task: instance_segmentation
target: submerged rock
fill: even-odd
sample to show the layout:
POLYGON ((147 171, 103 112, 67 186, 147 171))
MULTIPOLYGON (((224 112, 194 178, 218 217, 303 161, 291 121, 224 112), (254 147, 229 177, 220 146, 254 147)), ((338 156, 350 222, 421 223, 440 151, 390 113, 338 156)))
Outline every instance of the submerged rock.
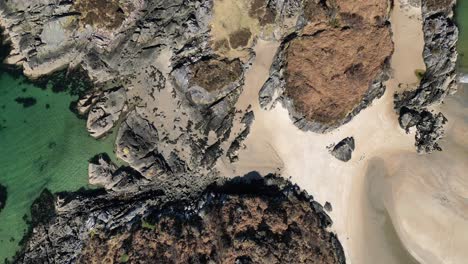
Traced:
POLYGON ((4 186, 0 184, 0 212, 2 211, 6 204, 7 199, 8 195, 7 194, 7 190, 6 186, 4 186))
POLYGON ((330 151, 330 152, 333 156, 339 160, 346 162, 350 160, 352 157, 352 153, 355 149, 355 142, 353 137, 347 137, 334 146, 333 145, 330 151))
POLYGON ((37 102, 37 100, 33 97, 18 97, 14 100, 19 104, 21 104, 24 108, 28 108, 34 106, 37 102))

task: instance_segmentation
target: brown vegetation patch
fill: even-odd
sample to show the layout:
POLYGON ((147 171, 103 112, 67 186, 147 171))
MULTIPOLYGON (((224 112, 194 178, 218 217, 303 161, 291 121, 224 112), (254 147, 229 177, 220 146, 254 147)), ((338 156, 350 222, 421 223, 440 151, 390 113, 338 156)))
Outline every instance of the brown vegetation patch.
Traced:
POLYGON ((327 5, 326 1, 308 0, 304 1, 304 12, 305 18, 309 21, 314 22, 327 20, 332 16, 333 10, 331 6, 327 5))
POLYGON ((81 17, 80 20, 82 24, 95 26, 108 29, 115 29, 119 27, 123 22, 130 12, 134 9, 133 5, 129 4, 120 4, 120 0, 79 0, 74 3, 75 10, 81 13, 81 17))
POLYGON ((197 85, 201 87, 210 92, 219 90, 232 83, 240 79, 243 72, 241 62, 238 60, 234 60, 230 61, 224 60, 211 59, 209 60, 203 60, 194 64, 191 68, 192 77, 190 81, 192 85, 197 85))
POLYGON ((247 46, 252 35, 249 29, 247 28, 243 28, 234 32, 229 35, 229 40, 231 47, 235 49, 247 46))
POLYGON ((114 263, 124 260, 129 263, 199 263, 291 263, 326 264, 343 263, 342 249, 334 235, 325 230, 322 213, 318 213, 306 199, 301 199, 293 195, 280 195, 224 194, 211 196, 209 200, 204 202, 200 213, 190 214, 172 209, 143 220, 142 226, 130 232, 109 237, 105 235, 94 235, 86 246, 79 262, 84 263, 114 263))
POLYGON ((390 29, 378 21, 386 16, 387 0, 375 0, 363 2, 356 0, 339 0, 333 1, 333 6, 328 0, 326 5, 310 0, 311 12, 308 17, 315 20, 304 29, 304 36, 292 40, 286 50, 286 70, 285 74, 286 84, 285 95, 293 100, 296 110, 305 116, 307 120, 329 125, 335 125, 344 118, 361 102, 372 83, 381 72, 386 61, 393 51, 390 29), (328 20, 328 23, 315 23, 318 21, 328 20))

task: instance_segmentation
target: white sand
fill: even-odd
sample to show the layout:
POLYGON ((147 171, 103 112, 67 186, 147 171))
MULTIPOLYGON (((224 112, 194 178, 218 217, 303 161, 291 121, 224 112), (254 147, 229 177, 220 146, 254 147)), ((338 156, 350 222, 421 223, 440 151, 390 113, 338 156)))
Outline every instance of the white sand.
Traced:
MULTIPOLYGON (((234 176, 255 170, 262 173, 280 171, 284 177, 290 177, 323 204, 328 200, 334 208, 330 214, 334 222, 332 229, 336 232, 343 246, 349 263, 412 263, 414 258, 424 263, 439 263, 443 260, 447 263, 457 263, 462 258, 466 259, 465 252, 460 252, 459 247, 466 245, 462 238, 468 236, 463 230, 466 223, 456 216, 457 209, 434 205, 435 201, 444 201, 444 199, 431 199, 433 193, 450 183, 441 184, 440 172, 446 173, 453 190, 460 197, 468 197, 466 189, 468 183, 458 176, 464 175, 459 167, 450 173, 440 163, 431 163, 430 159, 439 155, 452 156, 450 146, 443 153, 425 157, 415 154, 414 134, 407 135, 398 125, 397 116, 393 109, 393 92, 415 87, 418 81, 414 71, 425 67, 422 59, 423 41, 419 8, 401 7, 397 0, 392 19, 395 47, 395 53, 392 59, 393 79, 388 82, 386 94, 348 123, 337 130, 325 135, 301 131, 293 125, 286 110, 279 105, 271 111, 262 111, 258 105, 258 92, 266 79, 278 43, 259 41, 256 47, 257 57, 246 79, 246 87, 239 104, 243 106, 252 104, 256 119, 245 143, 248 147, 240 153, 240 161, 233 166, 221 162, 218 167, 234 176), (350 162, 346 163, 337 160, 328 153, 327 146, 349 136, 354 136, 356 143, 356 149, 350 162), (420 167, 430 171, 416 171, 408 172, 395 170, 403 165, 420 167), (461 228, 462 232, 455 237, 453 227, 461 228), (453 234, 450 240, 444 235, 453 234), (408 255, 405 246, 413 256, 408 255), (445 228, 448 233, 441 232, 445 228)), ((467 153, 465 146, 456 160, 451 164, 463 164, 467 153)), ((459 141, 466 137, 466 123, 462 122, 461 130, 465 129, 464 136, 457 136, 459 141)), ((457 199, 457 206, 466 206, 464 199, 457 199)))

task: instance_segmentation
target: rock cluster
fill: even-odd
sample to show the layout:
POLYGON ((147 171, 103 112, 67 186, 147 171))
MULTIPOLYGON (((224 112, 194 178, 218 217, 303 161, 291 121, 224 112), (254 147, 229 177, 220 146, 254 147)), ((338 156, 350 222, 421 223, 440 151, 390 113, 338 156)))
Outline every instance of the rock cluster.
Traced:
MULTIPOLYGON (((181 194, 180 187, 169 190, 163 187, 136 193, 127 193, 126 197, 116 197, 97 191, 89 191, 85 193, 67 193, 59 194, 55 201, 55 210, 35 222, 34 230, 20 255, 16 258, 16 263, 90 263, 107 261, 112 262, 148 263, 157 259, 161 263, 345 263, 343 250, 335 235, 326 230, 332 222, 320 205, 296 186, 280 178, 274 177, 246 176, 229 181, 199 188, 191 188, 192 193, 181 194)), ((48 201, 50 205, 42 205, 46 208, 54 205, 54 201, 50 201, 50 195, 45 194, 41 203, 48 201)))
POLYGON ((423 25, 424 37, 425 41, 424 54, 424 59, 427 69, 422 79, 418 89, 395 95, 395 108, 400 114, 400 124, 403 129, 407 130, 412 127, 416 127, 416 146, 419 153, 430 153, 436 150, 442 150, 437 142, 443 135, 443 125, 447 122, 442 113, 433 114, 428 109, 430 106, 440 104, 446 96, 456 91, 456 62, 458 54, 456 50, 456 45, 458 38, 458 30, 453 20, 453 8, 456 2, 455 0, 438 1, 428 0, 422 0, 423 25))
POLYGON ((0 184, 0 213, 4 207, 5 207, 7 199, 7 188, 4 186, 0 184))

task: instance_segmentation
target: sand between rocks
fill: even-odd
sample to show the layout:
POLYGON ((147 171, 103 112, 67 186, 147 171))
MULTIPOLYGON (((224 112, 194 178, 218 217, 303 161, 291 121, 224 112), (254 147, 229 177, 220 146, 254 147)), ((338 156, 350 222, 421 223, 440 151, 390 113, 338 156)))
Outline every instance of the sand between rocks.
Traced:
POLYGON ((407 134, 399 127, 397 114, 393 111, 393 93, 416 88, 418 81, 415 71, 425 69, 422 54, 424 45, 420 7, 409 5, 406 0, 396 1, 391 20, 395 50, 391 63, 394 77, 388 81, 385 95, 347 124, 332 132, 324 135, 301 131, 292 124, 287 112, 280 104, 270 111, 263 111, 258 104, 258 92, 267 77, 278 43, 259 40, 255 47, 257 56, 251 69, 247 74, 245 87, 238 104, 240 110, 251 103, 256 119, 244 144, 249 147, 240 151, 239 160, 235 165, 222 160, 217 167, 227 175, 238 175, 254 170, 264 173, 276 171, 287 177, 314 196, 321 203, 330 202, 334 208, 330 214, 334 222, 332 228, 337 234, 344 248, 349 263, 416 263, 459 263, 468 256, 459 248, 467 243, 464 239, 468 226, 464 212, 468 212, 466 200, 468 183, 461 177, 466 169, 462 162, 467 160, 466 139, 466 121, 457 122, 463 114, 450 115, 447 143, 443 143, 444 152, 429 156, 420 156, 415 153, 414 134, 407 134), (350 162, 346 163, 337 160, 327 152, 326 146, 352 135, 356 142, 356 149, 350 162), (462 165, 450 169, 444 163, 462 165), (449 143, 452 139, 464 145, 449 143), (433 197, 437 192, 442 192, 443 196, 433 197), (454 123, 458 128, 452 134, 454 123))

